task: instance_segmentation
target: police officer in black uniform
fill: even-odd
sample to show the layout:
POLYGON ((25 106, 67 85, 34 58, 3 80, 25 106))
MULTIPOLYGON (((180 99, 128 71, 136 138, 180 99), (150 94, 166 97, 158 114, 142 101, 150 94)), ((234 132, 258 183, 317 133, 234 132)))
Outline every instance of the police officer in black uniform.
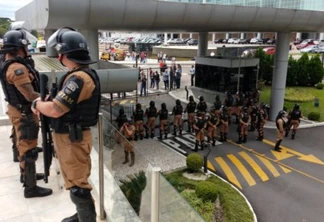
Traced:
POLYGON ((43 179, 43 174, 36 175, 36 162, 38 156, 37 142, 39 129, 38 117, 32 113, 31 106, 33 100, 39 97, 39 76, 34 66, 34 62, 28 54, 27 45, 28 47, 27 31, 17 29, 19 30, 11 30, 5 33, 3 37, 3 47, 0 51, 0 54, 4 54, 4 60, 1 65, 0 76, 2 87, 5 97, 5 99, 8 103, 8 109, 7 113, 14 128, 15 137, 14 145, 16 144, 18 151, 14 147, 14 160, 17 154, 20 162, 21 178, 21 182, 24 182, 24 194, 25 198, 49 196, 53 190, 40 187, 36 185, 36 179, 43 179))
POLYGON ((219 118, 220 117, 216 115, 215 109, 213 106, 210 110, 210 115, 207 120, 207 127, 208 135, 207 133, 208 142, 211 142, 212 140, 212 144, 214 147, 216 143, 217 127, 220 121, 219 118))
POLYGON ((135 124, 135 128, 136 128, 135 132, 135 136, 134 140, 137 141, 139 136, 141 140, 143 140, 144 134, 144 122, 143 124, 144 118, 144 112, 141 107, 141 104, 139 103, 136 104, 136 109, 133 113, 133 117, 135 124))
POLYGON ((257 118, 259 115, 259 111, 256 105, 253 105, 252 108, 252 110, 250 114, 251 118, 251 125, 249 131, 250 132, 254 132, 256 127, 257 119, 257 118))
POLYGON ((285 118, 286 112, 284 110, 280 110, 276 118, 277 137, 277 140, 275 145, 274 150, 278 152, 281 152, 280 144, 281 144, 284 134, 284 131, 287 125, 287 122, 285 118))
POLYGON ((165 137, 163 138, 167 139, 168 129, 168 116, 169 114, 165 103, 162 103, 161 105, 161 109, 158 111, 157 116, 159 116, 160 122, 160 135, 159 139, 162 139, 162 136, 164 132, 165 137))
POLYGON ((206 120, 202 118, 202 115, 200 111, 198 111, 197 114, 197 116, 193 126, 193 128, 195 131, 195 136, 196 140, 195 147, 194 151, 197 152, 199 144, 201 145, 201 150, 203 150, 205 145, 204 140, 204 136, 206 125, 206 120))
POLYGON ((122 107, 121 109, 120 107, 119 114, 116 119, 115 121, 117 122, 118 128, 119 130, 124 124, 124 123, 128 122, 128 120, 126 114, 124 112, 124 108, 122 107))
POLYGON ((179 135, 182 135, 182 129, 183 119, 182 121, 183 108, 179 99, 177 99, 176 102, 176 107, 175 105, 172 111, 172 115, 174 115, 173 127, 173 135, 176 136, 176 135, 177 127, 179 131, 179 135))
POLYGON ((264 126, 265 125, 268 118, 267 105, 265 104, 261 104, 260 109, 258 113, 257 119, 257 123, 256 126, 258 131, 258 135, 257 140, 262 141, 264 137, 264 130, 263 132, 264 126))
POLYGON ((187 118, 188 123, 188 127, 187 132, 191 132, 192 126, 195 120, 195 112, 197 104, 196 103, 194 100, 193 96, 191 96, 193 95, 189 96, 189 102, 186 107, 184 112, 186 113, 187 111, 188 115, 188 120, 187 118))
POLYGON ((145 126, 146 130, 146 138, 149 138, 149 132, 151 138, 154 138, 155 134, 155 119, 157 114, 157 110, 155 106, 155 102, 154 101, 150 101, 150 107, 146 109, 145 114, 145 115, 147 118, 147 122, 145 126))
POLYGON ((234 99, 233 96, 232 96, 230 91, 228 91, 226 95, 226 97, 224 103, 224 104, 227 108, 228 115, 229 115, 228 122, 229 126, 231 124, 231 120, 233 112, 234 103, 234 99))
POLYGON ((221 111, 222 103, 220 99, 220 96, 218 95, 216 95, 214 105, 215 112, 218 117, 220 117, 221 111))
POLYGON ((229 121, 230 116, 229 115, 227 106, 223 106, 222 108, 222 112, 220 116, 220 140, 218 141, 222 142, 226 142, 227 140, 228 127, 229 121))
POLYGON ((242 111, 240 115, 239 120, 238 130, 239 138, 237 143, 241 144, 242 142, 245 143, 247 142, 248 124, 249 125, 251 118, 248 112, 248 108, 246 106, 242 108, 242 111))
POLYGON ((298 128, 300 122, 300 118, 303 118, 302 113, 300 110, 299 104, 295 104, 293 110, 289 113, 288 117, 288 121, 286 129, 285 137, 287 137, 292 126, 293 128, 291 138, 291 139, 295 139, 296 132, 298 128))
POLYGON ((200 112, 201 117, 204 121, 205 119, 205 118, 207 110, 207 104, 204 100, 204 97, 202 96, 199 97, 199 102, 196 108, 197 108, 197 111, 200 112))
POLYGON ((34 113, 41 113, 52 118, 53 140, 64 180, 66 189, 70 190, 70 198, 76 207, 77 213, 69 217, 62 220, 64 222, 79 221, 96 222, 96 216, 95 205, 91 193, 92 187, 88 180, 91 173, 91 163, 92 135, 90 127, 97 124, 101 98, 100 81, 98 76, 95 70, 91 69, 89 65, 96 62, 90 58, 86 40, 82 34, 71 28, 66 27, 58 30, 49 38, 47 43, 48 47, 55 48, 59 55, 58 58, 62 65, 66 66, 68 71, 60 80, 58 84, 58 92, 53 97, 52 101, 41 101, 40 98, 33 101, 32 108, 34 113))

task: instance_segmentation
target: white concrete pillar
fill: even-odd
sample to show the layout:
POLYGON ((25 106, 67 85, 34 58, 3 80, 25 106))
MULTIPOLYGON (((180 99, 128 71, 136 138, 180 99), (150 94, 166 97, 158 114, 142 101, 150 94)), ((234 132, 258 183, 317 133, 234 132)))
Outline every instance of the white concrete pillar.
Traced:
POLYGON ((257 38, 260 39, 262 38, 262 33, 258 32, 257 34, 257 38))
POLYGON ((99 32, 101 33, 101 37, 106 38, 107 36, 107 32, 103 31, 99 32))
POLYGON ((167 42, 167 32, 165 32, 164 35, 164 43, 166 46, 167 42))
POLYGON ((277 33, 276 48, 276 52, 274 60, 274 65, 272 82, 271 93, 270 116, 270 120, 275 120, 277 115, 279 111, 283 109, 284 101, 285 90, 288 65, 289 48, 290 42, 290 33, 277 33))
POLYGON ((226 33, 225 38, 228 39, 229 39, 229 33, 226 33))
MULTIPOLYGON (((58 56, 57 51, 53 48, 47 47, 46 45, 46 55, 49 57, 56 57, 58 56)), ((57 30, 48 29, 45 29, 44 31, 45 33, 44 38, 47 43, 48 38, 57 30)))
POLYGON ((319 41, 320 40, 324 40, 324 33, 320 33, 319 41))
POLYGON ((245 39, 245 33, 241 33, 240 35, 240 39, 245 39))
POLYGON ((198 48, 197 55, 199 57, 205 57, 207 55, 208 39, 208 32, 199 32, 198 48))
POLYGON ((173 37, 173 33, 170 34, 171 40, 173 37))
POLYGON ((297 34, 296 32, 296 39, 301 39, 302 37, 302 33, 298 32, 297 34))
POLYGON ((214 43, 216 34, 214 33, 212 33, 212 43, 214 43))
MULTIPOLYGON (((84 36, 87 41, 87 44, 89 48, 90 56, 92 60, 97 61, 99 60, 99 56, 98 39, 98 30, 96 29, 94 30, 79 30, 84 36)), ((94 69, 98 69, 98 63, 95 63, 90 66, 94 69)))
POLYGON ((193 37, 193 33, 190 33, 189 36, 191 39, 193 37))
POLYGON ((183 33, 180 33, 179 36, 180 39, 182 39, 182 37, 183 33))

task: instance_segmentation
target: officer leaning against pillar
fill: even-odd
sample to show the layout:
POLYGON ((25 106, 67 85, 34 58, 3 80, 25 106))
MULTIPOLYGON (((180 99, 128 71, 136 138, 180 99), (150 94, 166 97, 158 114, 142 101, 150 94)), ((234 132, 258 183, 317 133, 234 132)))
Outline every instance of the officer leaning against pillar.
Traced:
POLYGON ((65 183, 65 188, 70 191, 70 197, 72 201, 76 206, 77 213, 69 217, 62 220, 62 222, 70 221, 92 222, 96 222, 96 214, 94 202, 90 192, 92 188, 88 181, 91 170, 91 162, 90 155, 92 147, 92 135, 90 127, 96 125, 98 118, 101 97, 100 92, 100 82, 97 73, 89 67, 89 64, 96 63, 90 58, 86 40, 83 35, 71 28, 66 28, 58 29, 48 40, 48 47, 54 47, 59 55, 58 60, 69 70, 61 79, 58 85, 58 93, 54 96, 52 101, 40 101, 40 97, 33 101, 32 108, 33 112, 42 114, 53 118, 52 126, 53 130, 53 139, 54 145, 59 161, 65 183))
POLYGON ((1 54, 4 54, 4 61, 1 66, 0 77, 4 94, 8 103, 8 111, 7 113, 16 133, 16 139, 16 143, 19 155, 18 158, 20 162, 21 180, 24 184, 24 194, 25 198, 38 197, 43 197, 52 194, 52 190, 50 189, 39 187, 36 184, 36 179, 40 179, 44 176, 40 174, 36 174, 36 168, 35 163, 38 157, 37 142, 39 127, 37 116, 32 113, 31 106, 33 100, 39 97, 39 77, 38 73, 34 67, 34 63, 30 56, 27 55, 28 47, 27 31, 19 29, 6 32, 3 38, 3 47, 0 51, 1 54))

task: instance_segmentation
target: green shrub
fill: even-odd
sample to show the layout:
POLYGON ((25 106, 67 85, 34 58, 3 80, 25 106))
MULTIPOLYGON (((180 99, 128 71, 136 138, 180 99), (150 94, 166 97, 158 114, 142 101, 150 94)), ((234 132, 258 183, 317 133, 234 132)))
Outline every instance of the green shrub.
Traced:
POLYGON ((310 112, 308 115, 308 119, 311 120, 318 121, 320 118, 320 113, 318 112, 310 112))
POLYGON ((186 158, 186 162, 188 170, 192 172, 196 172, 200 170, 203 165, 203 160, 202 156, 196 153, 193 153, 187 156, 189 157, 186 158))
POLYGON ((307 88, 286 88, 285 91, 285 101, 294 102, 308 102, 314 100, 314 95, 307 90, 307 88))
POLYGON ((323 89, 324 88, 324 84, 322 83, 318 83, 317 85, 316 83, 316 88, 319 89, 323 89))
POLYGON ((215 201, 217 197, 219 192, 217 187, 214 183, 207 181, 202 181, 198 183, 196 187, 195 192, 197 196, 205 201, 210 201, 214 202, 215 201))

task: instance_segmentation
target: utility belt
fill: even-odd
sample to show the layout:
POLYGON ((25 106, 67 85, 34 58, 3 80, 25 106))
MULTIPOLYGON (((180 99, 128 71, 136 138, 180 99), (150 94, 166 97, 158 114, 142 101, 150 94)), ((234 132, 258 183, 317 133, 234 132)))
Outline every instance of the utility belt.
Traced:
POLYGON ((16 105, 11 105, 13 106, 19 110, 22 114, 31 114, 32 112, 31 108, 31 104, 25 105, 18 104, 16 105))
POLYGON ((83 131, 89 130, 90 128, 91 127, 86 127, 82 126, 79 124, 68 124, 70 125, 66 125, 57 129, 54 129, 54 132, 58 134, 69 134, 69 138, 71 141, 72 142, 79 142, 83 140, 83 131))

